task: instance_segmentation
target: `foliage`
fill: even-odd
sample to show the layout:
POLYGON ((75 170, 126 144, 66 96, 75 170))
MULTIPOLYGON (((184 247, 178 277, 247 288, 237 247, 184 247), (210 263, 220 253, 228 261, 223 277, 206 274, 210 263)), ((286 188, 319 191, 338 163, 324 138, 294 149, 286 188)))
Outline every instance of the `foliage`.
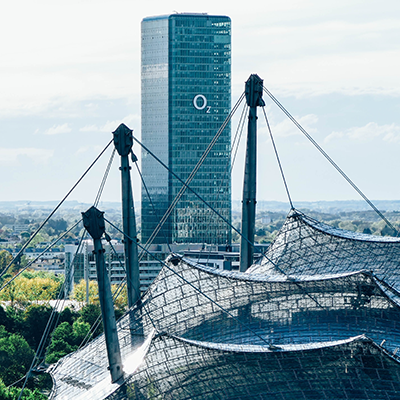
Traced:
POLYGON ((9 306, 7 307, 6 308, 5 315, 0 324, 5 326, 7 331, 8 331, 12 333, 22 333, 24 330, 25 321, 24 320, 24 310, 15 307, 9 306), (3 323, 4 320, 4 325, 3 323))
POLYGON ((6 385, 9 385, 23 377, 28 370, 33 358, 34 353, 25 339, 20 334, 10 334, 5 330, 4 326, 0 326, 0 377, 6 385))
MULTIPOLYGON (((119 290, 118 285, 111 285, 112 294, 118 292, 118 296, 114 300, 115 308, 119 310, 124 310, 127 304, 127 291, 125 287, 119 290)), ((86 303, 86 284, 85 280, 81 280, 78 284, 74 285, 74 288, 72 293, 71 298, 81 303, 86 303)), ((89 280, 89 304, 100 304, 97 281, 89 280)))
MULTIPOLYGON (((16 303, 20 306, 24 306, 29 303, 33 302, 38 303, 42 301, 46 301, 57 298, 63 282, 63 277, 55 275, 55 274, 42 271, 37 272, 33 271, 25 271, 18 277, 3 289, 0 293, 0 301, 10 301, 12 306, 16 303)), ((8 278, 4 283, 8 282, 11 278, 8 278)))
POLYGON ((93 338, 97 336, 103 332, 103 327, 101 319, 99 319, 101 312, 100 305, 98 304, 89 304, 85 306, 80 310, 80 317, 82 321, 87 322, 92 328, 98 322, 96 321, 100 321, 100 322, 95 330, 93 334, 93 338))
POLYGON ((12 215, 1 213, 0 214, 0 225, 3 225, 14 224, 16 220, 14 216, 12 215))
POLYGON ((60 312, 59 317, 59 321, 60 323, 65 322, 69 322, 67 323, 71 324, 79 317, 79 313, 74 310, 72 310, 68 307, 67 307, 62 311, 60 312))
POLYGON ((62 322, 54 331, 51 342, 48 348, 46 358, 46 363, 55 363, 62 357, 71 352, 77 350, 79 346, 86 337, 90 330, 90 326, 88 323, 78 319, 74 322, 72 326, 67 322, 62 322))
MULTIPOLYGON (((20 394, 21 389, 16 387, 11 387, 7 388, 6 384, 0 379, 0 400, 17 400, 20 394)), ((47 398, 46 396, 40 393, 38 389, 31 390, 27 388, 25 388, 22 395, 21 400, 46 400, 47 398)))
MULTIPOLYGON (((47 224, 46 227, 47 228, 51 228, 56 235, 58 235, 61 233, 66 231, 68 227, 68 225, 67 221, 62 218, 60 219, 50 219, 47 224)), ((50 232, 47 232, 50 234, 51 230, 50 232)))
POLYGON ((6 250, 0 250, 0 272, 3 271, 12 260, 13 258, 11 254, 6 250))
POLYGON ((52 312, 52 308, 47 305, 43 305, 31 304, 26 310, 24 314, 24 324, 22 333, 30 345, 35 349, 37 349, 50 317, 52 312))
MULTIPOLYGON (((74 284, 73 293, 72 291, 71 298, 81 303, 86 303, 86 284, 85 280, 82 279, 78 284, 74 284)), ((89 280, 91 281, 88 282, 89 286, 89 304, 99 304, 98 286, 96 281, 89 280)))

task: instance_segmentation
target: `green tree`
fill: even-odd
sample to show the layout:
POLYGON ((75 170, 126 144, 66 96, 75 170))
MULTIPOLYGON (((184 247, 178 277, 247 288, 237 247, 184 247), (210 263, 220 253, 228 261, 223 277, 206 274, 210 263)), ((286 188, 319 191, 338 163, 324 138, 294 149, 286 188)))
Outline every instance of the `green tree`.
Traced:
POLYGON ((79 317, 79 313, 70 309, 71 308, 67 307, 62 311, 60 312, 59 319, 60 323, 65 322, 67 322, 72 325, 75 320, 79 317))
POLYGON ((23 377, 28 370, 34 355, 34 353, 25 339, 21 335, 8 333, 3 326, 0 326, 0 377, 6 385, 9 385, 23 377))
POLYGON ((0 272, 3 271, 12 260, 13 258, 11 254, 6 250, 0 250, 0 272))
POLYGON ((24 317, 25 311, 19 308, 11 307, 13 306, 8 306, 6 309, 6 316, 5 323, 0 323, 0 325, 4 325, 5 326, 7 331, 11 333, 22 333, 24 329, 25 324, 24 317))
POLYGON ((52 228, 57 235, 61 233, 61 232, 65 232, 67 229, 68 225, 67 221, 61 218, 62 219, 52 219, 48 221, 46 229, 47 228, 52 228))
POLYGON ((75 350, 75 346, 74 346, 69 343, 73 341, 73 330, 71 325, 67 322, 63 322, 54 330, 51 342, 47 350, 46 362, 51 364, 56 362, 59 359, 69 353, 75 350))
POLYGON ((57 298, 63 283, 63 277, 55 275, 55 274, 42 271, 37 272, 35 271, 25 271, 13 281, 8 284, 0 293, 0 300, 5 301, 10 301, 12 305, 17 304, 24 307, 33 302, 46 301, 57 298))
POLYGON ((77 319, 73 324, 73 340, 75 344, 75 345, 79 346, 86 337, 89 332, 91 327, 90 324, 84 321, 77 319))
POLYGON ((93 333, 93 337, 95 337, 102 333, 103 331, 102 321, 100 315, 101 317, 101 312, 100 305, 98 304, 89 304, 85 306, 80 310, 80 319, 85 322, 89 324, 92 328, 98 321, 97 327, 93 333))
POLYGON ((54 331, 50 345, 47 352, 46 359, 46 363, 53 363, 57 362, 60 358, 68 354, 73 351, 77 350, 79 346, 83 340, 86 336, 90 329, 90 325, 83 321, 78 320, 73 323, 72 327, 68 322, 61 323, 54 331))
MULTIPOLYGON (((0 400, 17 400, 20 394, 21 389, 16 387, 7 387, 5 383, 0 379, 0 400)), ((48 398, 36 389, 32 390, 25 388, 22 395, 21 400, 45 400, 48 398)))
POLYGON ((21 238, 25 239, 25 240, 30 238, 31 234, 28 232, 25 231, 20 233, 21 238))
POLYGON ((39 305, 33 304, 28 307, 25 312, 24 317, 24 329, 23 334, 26 339, 33 348, 37 349, 49 319, 52 312, 52 307, 45 305, 39 305))

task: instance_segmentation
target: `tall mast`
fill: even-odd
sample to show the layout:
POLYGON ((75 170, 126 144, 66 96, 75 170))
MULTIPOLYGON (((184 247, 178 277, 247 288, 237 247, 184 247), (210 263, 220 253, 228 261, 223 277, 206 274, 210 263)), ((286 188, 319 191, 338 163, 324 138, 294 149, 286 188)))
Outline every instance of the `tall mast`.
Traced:
MULTIPOLYGON (((138 255, 138 251, 136 239, 137 235, 135 215, 130 170, 129 161, 128 157, 132 150, 133 141, 132 132, 125 124, 120 124, 114 133, 114 144, 117 151, 121 158, 121 166, 122 206, 122 210, 124 238, 125 262, 127 281, 128 303, 130 309, 140 298, 140 283, 138 255)), ((132 157, 137 160, 133 153, 132 157)))
POLYGON ((257 74, 252 74, 247 81, 245 87, 246 101, 249 108, 247 142, 245 168, 244 179, 242 205, 242 233, 240 255, 240 271, 245 272, 249 266, 253 263, 254 251, 255 212, 256 208, 256 178, 257 156, 257 107, 266 105, 262 99, 263 87, 263 81, 257 74))
POLYGON ((96 267, 100 302, 105 338, 111 376, 113 384, 123 376, 122 362, 117 330, 114 307, 112 297, 110 279, 106 268, 104 256, 104 250, 102 246, 101 238, 105 232, 104 213, 92 206, 89 210, 82 214, 84 226, 93 239, 94 243, 94 251, 96 262, 96 267))

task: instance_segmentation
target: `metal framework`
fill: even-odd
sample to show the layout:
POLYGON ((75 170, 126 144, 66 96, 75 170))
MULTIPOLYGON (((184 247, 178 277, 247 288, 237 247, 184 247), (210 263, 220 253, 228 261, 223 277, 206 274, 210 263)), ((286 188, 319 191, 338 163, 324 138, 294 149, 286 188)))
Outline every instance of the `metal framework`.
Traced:
POLYGON ((359 270, 371 271, 378 278, 400 292, 400 238, 394 237, 383 237, 358 233, 335 228, 317 221, 296 210, 291 210, 283 226, 262 260, 247 271, 251 274, 286 275, 317 275, 326 276, 332 274, 361 271, 359 270))
POLYGON ((49 370, 55 382, 51 399, 280 399, 397 399, 400 392, 400 364, 396 354, 400 345, 400 316, 399 265, 400 239, 375 237, 336 229, 320 223, 296 211, 292 211, 266 256, 245 273, 216 270, 198 265, 177 255, 171 255, 140 303, 136 304, 118 323, 118 334, 125 375, 123 384, 111 384, 107 367, 104 338, 100 337, 77 352, 65 357, 49 370), (131 334, 144 335, 143 345, 132 345, 131 334))
MULTIPOLYGON (((105 328, 107 340, 102 335, 78 351, 65 357, 48 369, 54 380, 51 400, 123 399, 186 400, 223 399, 317 399, 321 400, 344 399, 362 400, 395 399, 400 398, 400 360, 397 355, 400 344, 400 239, 365 235, 333 228, 292 209, 275 240, 261 260, 252 266, 256 193, 256 107, 265 105, 262 99, 262 79, 253 74, 246 84, 246 96, 249 107, 249 130, 243 196, 243 212, 240 272, 213 269, 199 265, 177 254, 170 254, 158 276, 140 301, 134 297, 139 291, 132 290, 129 312, 114 326, 113 336, 105 328), (112 346, 119 344, 120 350, 113 355, 117 362, 106 360, 112 346), (117 369, 110 380, 109 369, 117 369)), ((136 234, 129 170, 127 158, 132 144, 132 131, 121 125, 120 136, 115 135, 115 142, 122 159, 124 210, 124 239, 134 247, 126 256, 127 260, 137 259, 136 234)), ((92 237, 97 241, 96 251, 102 256, 100 237, 104 229, 92 237)), ((128 282, 137 280, 137 266, 128 277, 128 282)))

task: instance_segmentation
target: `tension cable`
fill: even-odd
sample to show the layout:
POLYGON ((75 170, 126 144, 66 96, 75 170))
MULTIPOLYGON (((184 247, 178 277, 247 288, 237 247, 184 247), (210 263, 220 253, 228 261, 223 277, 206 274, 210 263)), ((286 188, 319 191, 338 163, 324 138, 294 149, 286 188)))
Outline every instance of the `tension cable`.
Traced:
POLYGON ((265 107, 262 107, 266 122, 269 132, 271 140, 274 150, 278 164, 281 174, 284 184, 288 198, 292 211, 294 208, 286 180, 281 163, 277 150, 275 143, 270 126, 268 120, 265 110, 265 107))
POLYGON ((393 226, 387 219, 368 198, 355 184, 345 173, 333 160, 321 147, 307 132, 296 120, 285 108, 272 94, 267 88, 263 87, 265 92, 275 103, 294 124, 319 151, 353 188, 367 203, 386 223, 397 235, 397 230, 393 226))
POLYGON ((55 208, 41 224, 31 237, 30 237, 10 263, 0 272, 0 278, 6 273, 15 260, 22 255, 24 251, 33 239, 61 206, 68 197, 83 179, 94 165, 104 153, 114 140, 110 140, 110 141, 102 151, 90 165, 83 174, 73 186, 65 196, 58 204, 55 208))

